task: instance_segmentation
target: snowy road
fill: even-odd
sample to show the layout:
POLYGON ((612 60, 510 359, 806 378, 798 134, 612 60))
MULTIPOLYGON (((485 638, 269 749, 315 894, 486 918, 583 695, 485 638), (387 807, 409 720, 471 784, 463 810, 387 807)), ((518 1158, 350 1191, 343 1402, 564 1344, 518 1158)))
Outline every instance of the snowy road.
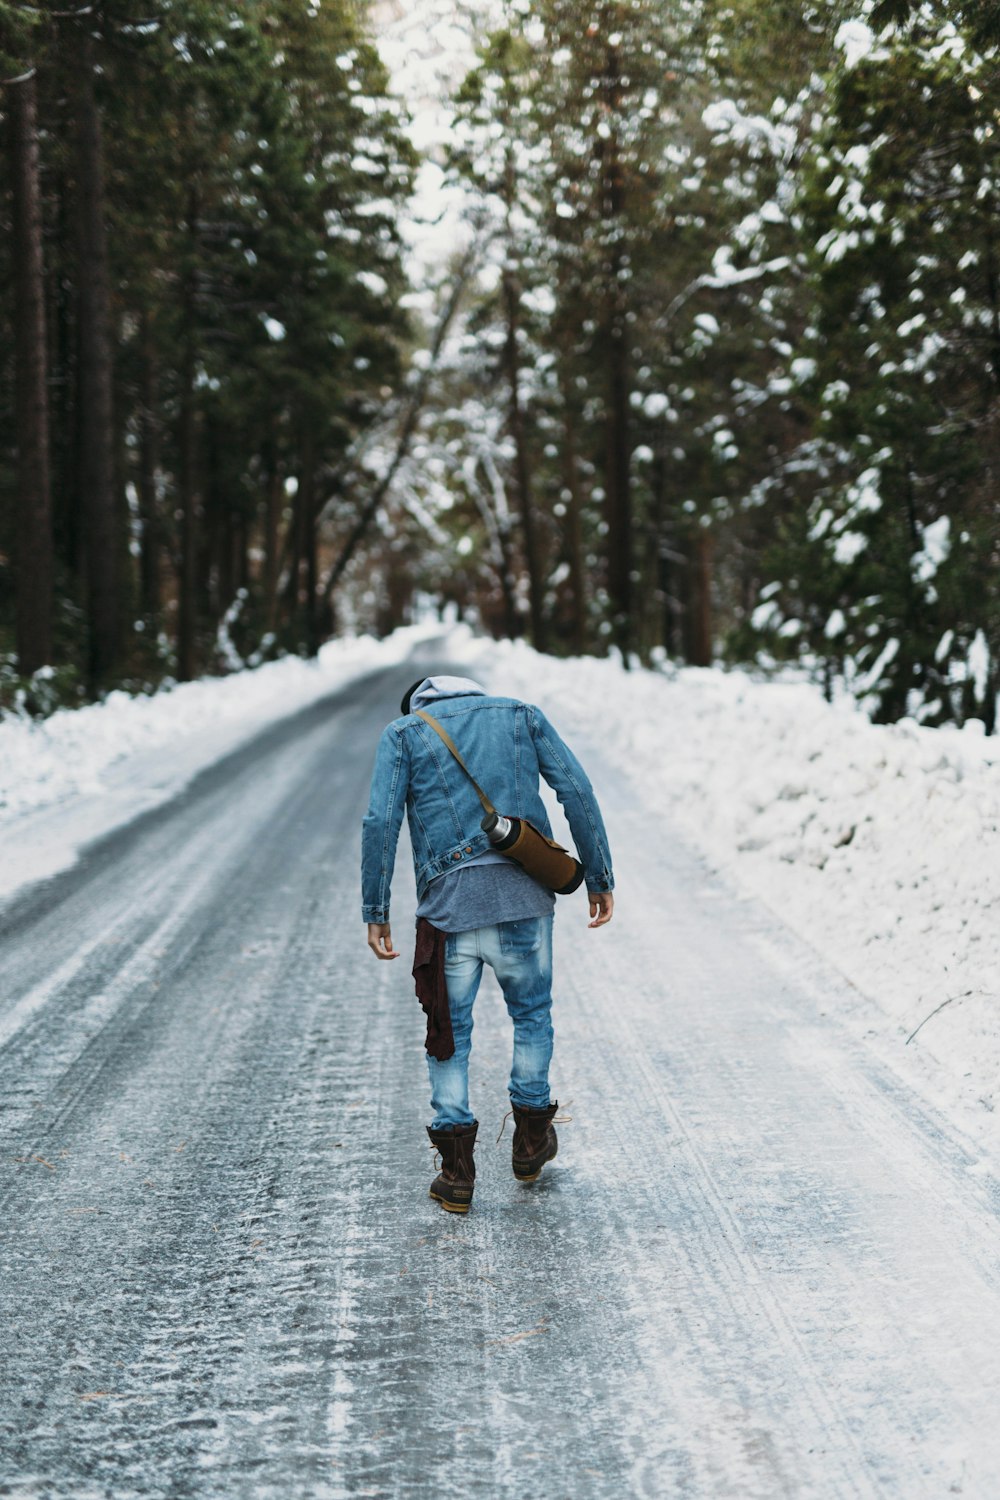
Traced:
MULTIPOLYGON (((459 1221, 431 1203, 420 1017, 404 962, 376 965, 358 920, 357 846, 374 742, 407 681, 436 662, 427 647, 416 663, 372 675, 267 732, 192 783, 186 792, 95 846, 75 868, 0 909, 0 1312, 0 1495, 45 1500, 399 1496, 602 1500, 606 1497, 990 1497, 1000 1494, 1000 1213, 996 1183, 835 1018, 862 1000, 762 909, 727 890, 586 753, 604 805, 619 873, 619 913, 607 931, 587 932, 582 897, 562 903, 557 926, 556 1092, 571 1103, 558 1161, 530 1188, 509 1176, 509 1132, 498 1148, 509 1040, 498 992, 485 983, 477 1010, 473 1081, 482 1127, 475 1209, 459 1221)), ((414 903, 406 848, 399 862, 393 928, 405 947, 414 903)))

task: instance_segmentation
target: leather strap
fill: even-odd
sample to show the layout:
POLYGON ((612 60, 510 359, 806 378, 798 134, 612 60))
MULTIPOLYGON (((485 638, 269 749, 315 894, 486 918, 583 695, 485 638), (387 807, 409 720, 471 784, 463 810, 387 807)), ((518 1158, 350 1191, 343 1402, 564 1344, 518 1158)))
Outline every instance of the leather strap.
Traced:
POLYGON ((496 810, 489 798, 476 781, 469 770, 463 758, 450 736, 440 723, 430 715, 419 709, 415 714, 431 726, 440 737, 469 778, 486 813, 496 816, 496 810))

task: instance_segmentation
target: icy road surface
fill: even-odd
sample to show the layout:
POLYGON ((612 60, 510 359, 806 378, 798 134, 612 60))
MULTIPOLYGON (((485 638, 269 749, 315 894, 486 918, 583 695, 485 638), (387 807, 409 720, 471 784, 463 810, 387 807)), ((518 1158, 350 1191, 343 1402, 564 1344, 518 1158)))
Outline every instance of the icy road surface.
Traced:
MULTIPOLYGON (((834 1017, 865 1002, 759 906, 736 898, 580 744, 604 802, 619 874, 619 911, 608 930, 588 932, 582 896, 559 902, 555 1090, 570 1106, 559 1158, 531 1188, 509 1176, 510 1131, 498 1147, 510 1039, 498 992, 486 982, 477 1007, 473 1080, 481 1125, 476 1203, 467 1220, 444 1214, 431 1200, 420 1018, 405 960, 379 966, 364 947, 357 886, 359 828, 376 736, 417 672, 444 666, 426 650, 401 668, 375 673, 267 731, 202 775, 172 801, 93 846, 73 869, 12 899, 0 912, 1 1295, 0 1494, 26 1500, 456 1497, 620 1500, 624 1497, 985 1497, 1000 1495, 1000 1251, 997 1180, 834 1017)), ((408 951, 413 880, 404 843, 398 867, 394 931, 408 951)))

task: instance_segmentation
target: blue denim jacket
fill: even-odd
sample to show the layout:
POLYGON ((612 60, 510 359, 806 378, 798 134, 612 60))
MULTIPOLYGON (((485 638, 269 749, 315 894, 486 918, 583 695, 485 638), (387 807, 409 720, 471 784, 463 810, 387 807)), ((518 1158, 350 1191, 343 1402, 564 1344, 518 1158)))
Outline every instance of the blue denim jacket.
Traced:
MULTIPOLYGON (((408 818, 418 898, 422 897, 430 881, 462 860, 480 855, 491 847, 480 826, 483 810, 472 784, 438 735, 420 718, 411 713, 388 724, 377 747, 369 805, 362 827, 362 915, 364 922, 387 922, 397 842, 405 807, 408 818)), ((525 818, 549 837, 552 831, 539 791, 540 774, 554 790, 565 811, 590 891, 612 891, 614 882, 606 832, 593 789, 581 765, 538 708, 518 700, 465 692, 437 698, 427 709, 450 734, 470 770, 500 812, 525 818)))

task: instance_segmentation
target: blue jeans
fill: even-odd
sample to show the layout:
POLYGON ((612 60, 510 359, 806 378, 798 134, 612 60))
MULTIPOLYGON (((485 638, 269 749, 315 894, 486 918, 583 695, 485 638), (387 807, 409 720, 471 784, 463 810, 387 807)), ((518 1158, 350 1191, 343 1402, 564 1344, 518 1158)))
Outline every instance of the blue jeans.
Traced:
POLYGON ((428 1056, 434 1129, 474 1122, 468 1099, 468 1069, 473 1023, 472 1013, 485 962, 490 965, 499 981, 514 1028, 513 1058, 508 1090, 513 1104, 543 1108, 550 1103, 548 1073, 554 1042, 551 1020, 552 915, 502 923, 447 935, 445 969, 456 1053, 444 1062, 428 1056))

